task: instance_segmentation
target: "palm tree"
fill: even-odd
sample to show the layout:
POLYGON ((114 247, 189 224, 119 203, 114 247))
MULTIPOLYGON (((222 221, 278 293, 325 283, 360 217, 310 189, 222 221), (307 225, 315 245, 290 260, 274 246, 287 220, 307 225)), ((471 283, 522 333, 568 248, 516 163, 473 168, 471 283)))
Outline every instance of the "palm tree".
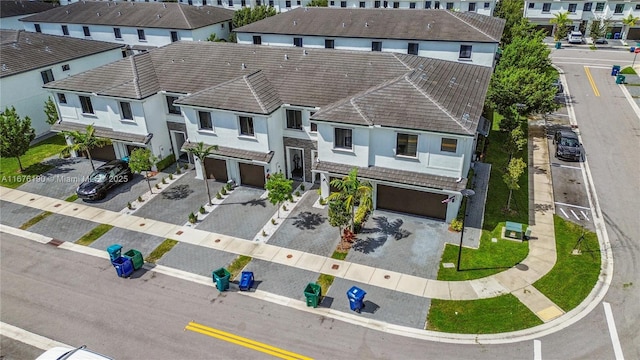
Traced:
POLYGON ((64 131, 60 132, 67 138, 71 138, 72 142, 71 144, 67 144, 60 152, 60 157, 66 157, 70 156, 72 152, 85 152, 90 161, 92 169, 95 170, 90 151, 95 148, 102 147, 111 144, 111 140, 109 139, 95 136, 95 130, 93 124, 87 126, 84 132, 74 131, 64 131))
POLYGON ((213 151, 218 150, 218 145, 206 145, 202 142, 200 142, 194 147, 186 149, 189 153, 198 158, 198 161, 200 161, 201 167, 202 172, 208 198, 208 205, 212 206, 210 191, 208 183, 208 179, 205 168, 204 163, 205 158, 211 155, 213 151))
POLYGON ((351 231, 354 231, 355 208, 357 204, 370 210, 372 207, 372 186, 367 182, 359 180, 357 176, 357 169, 355 168, 350 171, 348 175, 341 179, 334 179, 329 183, 340 191, 329 194, 328 200, 339 200, 344 201, 345 207, 350 214, 351 231))
POLYGON ((568 32, 568 25, 572 23, 572 20, 568 16, 568 12, 560 12, 555 14, 553 18, 549 20, 550 24, 554 24, 554 41, 558 41, 567 36, 568 32))
POLYGON ((622 21, 624 25, 623 39, 621 41, 626 42, 628 36, 628 32, 630 31, 631 26, 635 25, 639 20, 640 22, 640 17, 634 17, 632 13, 630 13, 627 17, 622 19, 622 21))

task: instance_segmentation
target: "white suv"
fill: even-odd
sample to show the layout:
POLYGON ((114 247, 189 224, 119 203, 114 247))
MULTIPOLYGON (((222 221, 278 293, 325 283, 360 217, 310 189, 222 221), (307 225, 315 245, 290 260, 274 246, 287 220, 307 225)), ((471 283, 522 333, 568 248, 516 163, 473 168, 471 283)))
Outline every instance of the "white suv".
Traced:
POLYGON ((579 31, 571 31, 568 35, 568 43, 573 44, 582 44, 583 42, 583 34, 579 31))
POLYGON ((110 358, 87 349, 85 345, 78 348, 59 347, 55 347, 48 350, 44 353, 39 356, 36 360, 114 360, 110 358))

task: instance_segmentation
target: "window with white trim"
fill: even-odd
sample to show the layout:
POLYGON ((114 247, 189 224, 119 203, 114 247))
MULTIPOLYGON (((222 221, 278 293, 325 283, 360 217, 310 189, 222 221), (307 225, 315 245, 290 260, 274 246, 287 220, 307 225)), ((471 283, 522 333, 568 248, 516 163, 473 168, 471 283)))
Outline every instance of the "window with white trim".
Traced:
POLYGON ((244 136, 255 136, 254 128, 253 119, 252 117, 243 116, 239 116, 240 134, 244 136))
POLYGON ((181 115, 181 110, 179 106, 173 104, 177 99, 178 101, 178 97, 174 96, 166 96, 166 98, 168 109, 168 113, 172 114, 181 115))
POLYGON ((46 84, 55 80, 51 69, 46 69, 48 70, 41 71, 41 76, 44 84, 46 84))
POLYGON ((459 59, 471 59, 472 51, 472 45, 462 45, 460 46, 459 55, 459 59))
POLYGON ((396 155, 402 156, 415 157, 417 156, 417 147, 418 135, 411 134, 397 133, 396 155))
POLYGON ((441 141, 441 152, 450 152, 455 153, 457 150, 457 139, 446 138, 442 138, 441 141))
POLYGON ((214 131, 213 130, 213 125, 211 115, 211 113, 206 111, 198 111, 199 129, 200 130, 214 131))
POLYGON ((84 96, 79 96, 80 104, 81 102, 82 113, 85 114, 94 114, 94 112, 91 101, 90 97, 84 96))
POLYGON ((61 25, 63 35, 68 36, 69 34, 68 26, 66 25, 61 25))
POLYGON ((90 30, 88 26, 83 26, 83 32, 85 37, 90 37, 91 35, 90 30))
POLYGON ((124 120, 133 120, 131 105, 129 102, 119 102, 119 104, 121 112, 121 118, 124 120))
POLYGON ((302 112, 299 110, 286 109, 286 122, 287 120, 286 126, 288 129, 292 129, 301 130, 302 128, 302 112))
POLYGON ((335 128, 334 133, 334 148, 339 149, 347 149, 352 150, 352 129, 339 128, 335 128))
POLYGON ((113 28, 114 34, 115 39, 122 40, 121 28, 113 28))
POLYGON ((139 41, 146 41, 146 36, 144 30, 145 29, 137 29, 137 33, 138 35, 139 41))
POLYGON ((67 102, 65 94, 61 93, 57 93, 58 102, 61 104, 67 104, 67 102))
POLYGON ((575 3, 571 4, 569 4, 568 7, 568 12, 571 13, 575 13, 577 9, 577 4, 575 3))

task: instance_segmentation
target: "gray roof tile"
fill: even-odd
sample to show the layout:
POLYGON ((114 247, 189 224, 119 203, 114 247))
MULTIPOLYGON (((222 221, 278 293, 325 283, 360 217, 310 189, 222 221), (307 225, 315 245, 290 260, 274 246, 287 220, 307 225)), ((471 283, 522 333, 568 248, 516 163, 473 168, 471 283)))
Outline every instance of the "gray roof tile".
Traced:
POLYGON ((78 1, 65 6, 59 7, 21 19, 22 21, 73 24, 97 25, 176 29, 196 29, 210 25, 232 20, 234 11, 212 6, 192 6, 184 4, 165 2, 127 2, 105 1, 78 1))
MULTIPOLYGON (((255 161, 265 163, 269 163, 273 157, 274 152, 272 151, 265 153, 234 148, 226 147, 222 146, 218 146, 217 150, 212 150, 212 155, 217 155, 227 157, 235 158, 245 160, 255 161)), ((197 143, 191 142, 185 142, 183 145, 181 150, 186 151, 191 148, 195 148, 197 145, 197 143)), ((207 145, 213 145, 212 143, 207 145)))
POLYGON ((442 41, 499 42, 505 23, 504 19, 468 12, 462 13, 445 10, 397 9, 350 9, 310 7, 291 10, 236 29, 236 32, 267 34, 302 35, 336 37, 416 40, 442 41))
POLYGON ((0 18, 15 17, 15 16, 26 15, 40 12, 48 10, 58 6, 57 4, 39 1, 6 0, 0 0, 0 18))
MULTIPOLYGON (((109 128, 94 126, 95 134, 98 137, 102 137, 116 140, 139 143, 145 144, 152 138, 148 135, 141 135, 115 131, 109 128)), ((61 131, 77 131, 81 133, 86 132, 86 125, 84 124, 73 123, 61 121, 51 126, 52 131, 60 132, 61 131)))

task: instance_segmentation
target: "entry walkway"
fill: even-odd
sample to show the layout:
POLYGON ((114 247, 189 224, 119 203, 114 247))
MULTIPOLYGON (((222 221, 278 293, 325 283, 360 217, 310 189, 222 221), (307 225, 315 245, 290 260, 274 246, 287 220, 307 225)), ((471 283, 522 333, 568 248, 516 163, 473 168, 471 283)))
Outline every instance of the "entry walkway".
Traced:
MULTIPOLYGON (((466 281, 438 281, 312 254, 259 242, 255 242, 215 233, 107 210, 30 193, 15 189, 0 187, 0 197, 5 201, 59 214, 100 223, 205 247, 294 267, 413 295, 442 300, 471 300, 494 297, 510 293, 516 296, 545 323, 563 314, 562 310, 531 285, 551 270, 556 260, 555 241, 553 223, 554 204, 549 165, 548 149, 545 136, 530 138, 530 189, 532 212, 532 238, 529 242, 529 254, 518 266, 488 277, 466 281)), ((11 232, 5 225, 1 230, 11 232)))

